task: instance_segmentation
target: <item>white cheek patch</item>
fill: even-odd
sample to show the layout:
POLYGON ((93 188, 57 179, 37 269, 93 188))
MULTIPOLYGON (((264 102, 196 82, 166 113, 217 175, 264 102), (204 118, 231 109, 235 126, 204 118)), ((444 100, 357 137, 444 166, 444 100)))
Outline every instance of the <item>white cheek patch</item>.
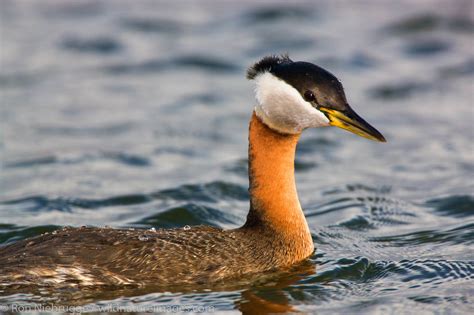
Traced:
POLYGON ((257 115, 271 128, 284 133, 298 133, 307 128, 329 126, 329 120, 324 114, 312 106, 310 103, 306 102, 295 88, 268 72, 264 72, 255 78, 256 84, 256 93, 257 105, 255 109, 257 115))

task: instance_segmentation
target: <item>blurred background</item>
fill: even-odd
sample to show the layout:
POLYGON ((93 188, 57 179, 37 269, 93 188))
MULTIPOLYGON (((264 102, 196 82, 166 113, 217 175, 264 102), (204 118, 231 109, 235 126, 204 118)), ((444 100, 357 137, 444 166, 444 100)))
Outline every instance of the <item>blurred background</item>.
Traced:
MULTIPOLYGON (((284 305, 300 310, 328 313, 440 310, 472 311, 474 268, 473 94, 474 62, 474 1, 461 1, 50 1, 0 1, 0 243, 8 243, 67 225, 155 228, 202 224, 233 228, 243 223, 248 210, 247 145, 248 122, 255 102, 252 82, 245 80, 246 67, 268 54, 289 53, 292 59, 315 62, 340 78, 351 106, 386 136, 388 144, 373 143, 332 127, 306 131, 298 148, 296 167, 299 193, 317 248, 310 262, 318 267, 316 273, 280 286, 264 283, 233 291, 165 295, 154 293, 114 300, 125 305, 188 303, 216 306, 216 310, 228 311, 257 302, 242 292, 249 292, 260 300, 284 305)), ((31 295, 0 297, 0 301, 30 301, 31 295)))

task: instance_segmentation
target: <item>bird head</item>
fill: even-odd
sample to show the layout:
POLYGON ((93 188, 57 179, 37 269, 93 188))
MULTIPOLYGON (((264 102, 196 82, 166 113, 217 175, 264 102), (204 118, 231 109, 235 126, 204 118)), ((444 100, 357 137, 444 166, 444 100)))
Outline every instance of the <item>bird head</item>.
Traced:
POLYGON ((296 134, 307 128, 330 126, 336 126, 369 139, 382 142, 386 141, 382 134, 363 119, 350 107, 346 99, 342 84, 334 75, 322 68, 309 62, 293 61, 287 56, 271 56, 265 57, 249 68, 247 72, 247 78, 256 82, 256 95, 257 103, 255 110, 258 117, 271 128, 281 133, 296 134))

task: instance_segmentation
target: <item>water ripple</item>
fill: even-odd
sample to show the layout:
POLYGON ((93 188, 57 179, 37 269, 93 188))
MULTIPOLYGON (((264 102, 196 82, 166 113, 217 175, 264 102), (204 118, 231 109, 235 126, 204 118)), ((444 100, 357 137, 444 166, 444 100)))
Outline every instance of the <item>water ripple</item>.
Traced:
POLYGON ((45 225, 41 226, 29 227, 18 226, 12 225, 0 224, 0 244, 6 244, 22 239, 39 235, 40 234, 53 231, 58 229, 60 227, 53 225, 45 225))
POLYGON ((355 189, 364 189, 371 193, 366 196, 349 192, 355 187, 349 187, 348 191, 336 190, 331 191, 330 195, 339 194, 338 198, 333 197, 328 201, 324 203, 314 205, 306 208, 306 213, 307 217, 317 216, 336 215, 338 212, 345 211, 354 215, 350 216, 345 215, 345 219, 335 224, 329 225, 332 227, 342 227, 356 231, 361 231, 380 228, 389 225, 408 225, 416 216, 415 206, 406 202, 379 194, 373 195, 373 189, 360 187, 355 189))
POLYGON ((231 183, 217 181, 205 184, 191 185, 184 185, 176 188, 163 190, 147 194, 135 194, 123 195, 101 199, 69 198, 62 197, 52 198, 48 198, 44 196, 33 196, 10 200, 0 201, 0 211, 7 211, 11 209, 18 211, 36 212, 43 211, 54 211, 71 212, 75 207, 85 209, 96 209, 117 206, 129 206, 142 204, 157 200, 163 200, 206 202, 216 203, 226 199, 231 200, 248 200, 248 191, 241 186, 231 183))
POLYGON ((448 42, 440 40, 433 39, 429 40, 418 40, 408 44, 403 51, 408 55, 418 57, 424 57, 433 55, 445 52, 449 50, 451 46, 448 42))
POLYGON ((152 194, 156 198, 170 198, 176 200, 190 200, 208 202, 215 202, 218 200, 226 199, 243 200, 248 200, 248 192, 246 188, 236 184, 219 181, 201 185, 185 185, 172 189, 168 189, 152 194))
POLYGON ((193 68, 208 72, 234 73, 242 68, 227 60, 216 57, 197 55, 183 55, 168 60, 158 59, 153 59, 135 63, 121 63, 105 66, 102 71, 112 74, 121 74, 125 75, 130 74, 142 74, 158 72, 170 69, 177 70, 175 69, 186 68, 186 69, 193 68))
POLYGON ((450 228, 442 230, 427 230, 396 235, 376 237, 368 238, 372 242, 382 243, 386 245, 384 246, 398 247, 418 245, 429 243, 459 244, 474 244, 474 222, 469 222, 471 223, 460 224, 450 228))
POLYGON ((110 160, 127 166, 138 167, 146 167, 152 164, 150 159, 144 156, 123 152, 101 152, 97 153, 67 154, 62 154, 45 156, 41 156, 25 160, 7 161, 4 163, 4 167, 9 168, 26 168, 38 166, 57 164, 79 164, 84 162, 100 160, 110 160))
POLYGON ((416 93, 424 92, 430 89, 431 85, 427 83, 421 82, 411 81, 406 82, 398 83, 390 83, 382 84, 372 88, 369 92, 371 96, 377 99, 387 99, 387 100, 408 98, 409 97, 416 93))
POLYGON ((217 209, 201 205, 190 203, 186 203, 186 204, 168 209, 158 214, 147 217, 134 223, 134 224, 149 227, 166 228, 181 227, 184 225, 194 226, 195 225, 209 225, 219 227, 226 224, 235 224, 234 217, 231 215, 217 209))
POLYGON ((63 39, 60 45, 63 49, 84 53, 109 54, 117 53, 124 48, 117 40, 110 37, 83 38, 70 36, 63 39))
POLYGON ((401 20, 387 27, 385 30, 397 36, 404 35, 409 35, 435 31, 441 29, 445 29, 456 32, 474 32, 474 23, 468 18, 461 16, 444 16, 433 14, 419 14, 401 20))
POLYGON ((432 199, 426 202, 426 205, 434 208, 435 211, 441 215, 446 216, 460 218, 468 217, 474 215, 474 197, 465 195, 461 196, 449 196, 444 198, 440 198, 432 199))
MULTIPOLYGON (((338 291, 352 291, 356 290, 358 285, 362 284, 377 283, 384 281, 391 282, 393 286, 389 289, 381 289, 380 292, 386 292, 402 290, 410 286, 422 287, 431 284, 435 286, 440 283, 461 280, 468 281, 474 279, 474 262, 438 260, 424 260, 418 259, 412 260, 390 261, 371 261, 364 257, 356 257, 354 258, 344 258, 325 266, 324 270, 299 282, 297 286, 303 285, 306 291, 314 285, 323 284, 335 288, 339 288, 338 291)), ((334 292, 328 292, 330 296, 334 292)))
POLYGON ((170 20, 161 19, 155 18, 147 18, 132 17, 121 20, 121 25, 125 28, 134 31, 142 32, 147 33, 177 33, 183 29, 183 25, 174 21, 170 20))
POLYGON ((251 23, 266 23, 283 20, 290 19, 305 19, 313 16, 313 9, 279 5, 281 6, 264 7, 252 10, 246 13, 243 19, 248 21, 251 23))

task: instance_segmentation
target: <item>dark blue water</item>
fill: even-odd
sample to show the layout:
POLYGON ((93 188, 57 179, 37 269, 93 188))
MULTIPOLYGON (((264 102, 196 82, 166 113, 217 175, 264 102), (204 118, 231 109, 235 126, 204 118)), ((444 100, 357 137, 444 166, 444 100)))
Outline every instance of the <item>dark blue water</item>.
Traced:
POLYGON ((474 297, 474 106, 474 18, 473 1, 425 1, 421 3, 377 1, 325 1, 289 3, 141 1, 2 1, 0 5, 1 57, 0 88, 1 104, 0 242, 4 244, 69 225, 84 225, 144 228, 174 227, 201 224, 232 228, 242 225, 248 209, 247 176, 247 128, 254 101, 252 83, 245 80, 245 68, 266 54, 288 52, 293 59, 314 62, 330 70, 343 81, 350 105, 385 135, 389 143, 377 144, 333 128, 306 131, 298 149, 296 167, 299 193, 317 249, 306 266, 267 279, 210 290, 173 292, 125 291, 96 293, 76 292, 67 297, 47 292, 0 296, 0 305, 48 303, 94 307, 108 305, 140 308, 191 305, 219 311, 256 313, 299 311, 323 313, 473 313, 474 297))

